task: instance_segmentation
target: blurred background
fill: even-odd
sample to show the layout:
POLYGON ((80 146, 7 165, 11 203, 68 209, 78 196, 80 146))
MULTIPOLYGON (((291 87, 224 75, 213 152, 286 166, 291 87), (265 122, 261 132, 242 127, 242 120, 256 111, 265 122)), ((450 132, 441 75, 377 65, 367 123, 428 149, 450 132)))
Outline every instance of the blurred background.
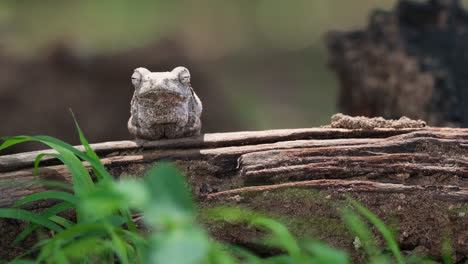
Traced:
POLYGON ((396 4, 396 0, 371 1, 312 0, 239 0, 235 1, 201 0, 156 1, 152 0, 100 0, 46 0, 36 1, 2 0, 0 6, 0 136, 46 134, 77 144, 78 140, 68 109, 72 108, 90 142, 130 139, 126 126, 133 89, 129 80, 134 68, 143 66, 153 71, 167 71, 181 65, 190 69, 192 76, 192 85, 204 104, 203 132, 214 132, 309 127, 327 124, 331 115, 337 112, 336 102, 338 83, 336 76, 327 65, 327 53, 323 39, 324 33, 331 30, 352 30, 365 27, 370 11, 377 8, 389 10, 396 4))

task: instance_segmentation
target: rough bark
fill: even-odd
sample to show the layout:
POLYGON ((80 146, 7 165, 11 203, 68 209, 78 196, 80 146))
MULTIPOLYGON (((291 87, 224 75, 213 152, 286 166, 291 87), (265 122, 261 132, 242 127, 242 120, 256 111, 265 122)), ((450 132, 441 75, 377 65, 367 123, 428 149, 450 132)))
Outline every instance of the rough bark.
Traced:
MULTIPOLYGON (((352 243, 354 239, 343 224, 336 209, 347 204, 345 196, 349 195, 361 202, 387 222, 396 221, 398 225, 398 239, 402 248, 408 251, 416 251, 440 257, 441 236, 446 232, 452 233, 454 254, 459 260, 468 255, 468 211, 468 129, 432 128, 428 127, 401 129, 354 129, 318 128, 210 134, 190 138, 153 141, 127 141, 100 143, 93 146, 107 168, 116 177, 124 177, 128 175, 141 175, 156 162, 162 160, 173 160, 184 172, 202 208, 230 204, 241 205, 270 215, 283 217, 288 226, 298 235, 314 235, 331 243, 336 246, 350 249, 359 257, 361 250, 355 251, 352 243)), ((0 156, 0 180, 9 183, 0 185, 0 207, 7 207, 24 196, 45 189, 33 182, 32 167, 34 158, 39 152, 0 156)), ((207 222, 206 226, 217 238, 250 246, 259 232, 250 228, 207 222)), ((47 158, 39 171, 39 178, 71 180, 65 167, 52 158, 47 158)), ((0 244, 5 246, 21 231, 17 221, 0 220, 0 244)), ((19 252, 22 248, 0 250, 0 258, 9 257, 19 252)), ((51 203, 31 204, 28 208, 38 210, 51 203)))
POLYGON ((468 60, 465 55, 468 51, 468 14, 463 8, 459 0, 431 0, 422 2, 403 0, 391 11, 376 10, 370 16, 366 29, 350 32, 331 32, 325 37, 330 54, 330 67, 337 73, 340 83, 339 105, 342 111, 350 115, 382 116, 386 118, 397 118, 403 115, 428 121, 429 125, 468 127, 468 121, 468 81, 464 70, 468 65, 468 60))

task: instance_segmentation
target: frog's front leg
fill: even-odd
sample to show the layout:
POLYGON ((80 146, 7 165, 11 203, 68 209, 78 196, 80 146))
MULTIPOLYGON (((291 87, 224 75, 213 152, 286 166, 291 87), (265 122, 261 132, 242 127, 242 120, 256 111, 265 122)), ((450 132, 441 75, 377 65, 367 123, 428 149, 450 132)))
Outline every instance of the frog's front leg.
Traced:
POLYGON ((165 133, 164 132, 165 129, 160 125, 148 126, 140 126, 135 120, 132 115, 129 120, 128 123, 128 128, 129 132, 137 138, 140 139, 153 140, 163 138, 165 133))

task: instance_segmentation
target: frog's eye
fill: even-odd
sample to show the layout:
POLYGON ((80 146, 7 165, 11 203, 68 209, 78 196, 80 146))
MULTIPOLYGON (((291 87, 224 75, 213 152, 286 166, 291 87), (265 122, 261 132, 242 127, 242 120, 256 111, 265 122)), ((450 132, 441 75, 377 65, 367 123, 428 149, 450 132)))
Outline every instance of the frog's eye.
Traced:
POLYGON ((140 74, 135 72, 132 76, 131 79, 131 81, 135 88, 137 88, 139 85, 141 81, 141 76, 140 74))
POLYGON ((177 67, 172 71, 176 73, 178 77, 180 82, 183 84, 189 84, 190 82, 190 73, 187 68, 183 67, 177 67))
POLYGON ((134 72, 131 77, 132 84, 134 85, 135 89, 137 89, 140 85, 141 81, 142 83, 143 76, 145 76, 151 72, 145 68, 140 67, 140 68, 135 69, 134 72))
POLYGON ((187 76, 180 76, 179 78, 181 82, 181 83, 186 84, 190 83, 190 75, 185 75, 187 76))

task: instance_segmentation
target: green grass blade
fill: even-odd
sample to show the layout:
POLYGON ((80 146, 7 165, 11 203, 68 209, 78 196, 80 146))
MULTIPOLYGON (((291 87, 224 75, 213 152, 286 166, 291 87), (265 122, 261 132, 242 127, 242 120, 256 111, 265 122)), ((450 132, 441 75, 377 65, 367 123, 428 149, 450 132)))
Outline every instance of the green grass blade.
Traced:
POLYGON ((57 181, 49 180, 38 180, 38 184, 39 183, 43 186, 49 188, 58 188, 69 191, 73 191, 73 185, 66 182, 57 181))
MULTIPOLYGON (((264 264, 291 264, 306 263, 304 262, 298 262, 290 256, 288 255, 276 255, 278 256, 273 256, 265 259, 263 263, 264 264)), ((313 264, 317 264, 318 263, 312 262, 313 264)), ((321 262, 320 264, 322 264, 321 262)))
POLYGON ((137 264, 138 263, 145 263, 147 258, 147 255, 148 243, 147 239, 137 232, 131 232, 127 230, 123 229, 122 229, 118 231, 120 231, 124 237, 126 241, 129 241, 135 247, 136 251, 137 264))
POLYGON ((62 250, 62 247, 68 246, 69 243, 73 244, 77 238, 82 239, 93 238, 100 238, 108 235, 108 228, 110 223, 113 226, 117 227, 121 226, 124 222, 121 217, 111 217, 104 223, 88 223, 76 224, 56 234, 42 249, 37 259, 40 261, 50 258, 53 253, 58 250, 62 250))
POLYGON ((116 234, 112 227, 107 227, 108 233, 109 233, 111 237, 114 250, 119 259, 120 263, 124 264, 128 264, 129 263, 128 256, 127 247, 126 247, 127 242, 126 242, 116 234))
MULTIPOLYGON (((0 150, 19 143, 27 141, 37 141, 47 145, 52 148, 56 150, 62 156, 61 161, 68 167, 65 163, 70 155, 69 152, 76 156, 85 161, 89 162, 93 169, 94 169, 101 175, 105 175, 105 178, 112 178, 109 174, 105 169, 101 162, 91 157, 86 153, 84 153, 69 144, 55 138, 47 136, 18 136, 20 137, 0 138, 6 141, 0 146, 0 150)), ((86 174, 90 174, 86 172, 86 174)))
POLYGON ((20 260, 14 260, 7 263, 9 264, 37 264, 37 261, 31 260, 24 260, 18 259, 20 260))
POLYGON ((94 184, 89 173, 87 169, 75 155, 74 153, 66 149, 59 145, 51 144, 53 143, 47 143, 52 147, 58 151, 61 155, 62 161, 67 167, 72 175, 74 189, 76 196, 80 197, 91 190, 94 186, 94 184))
POLYGON ((64 227, 65 228, 69 228, 75 224, 75 223, 69 220, 59 216, 56 215, 54 216, 49 217, 50 220, 64 227))
POLYGON ((31 140, 26 136, 17 136, 15 137, 0 137, 0 141, 1 140, 5 141, 0 145, 0 150, 2 150, 14 145, 17 144, 31 140))
POLYGON ((303 244, 303 248, 304 248, 311 254, 307 257, 314 263, 323 263, 346 264, 350 264, 348 254, 344 251, 337 249, 333 248, 327 244, 316 241, 310 240, 303 244))
POLYGON ((36 214, 33 213, 26 210, 18 209, 14 208, 0 208, 0 218, 5 218, 16 219, 31 222, 48 228, 57 232, 59 232, 63 230, 62 228, 47 218, 43 216, 36 214))
POLYGON ((43 191, 45 192, 34 193, 30 195, 27 196, 14 204, 12 207, 18 207, 27 203, 28 203, 40 200, 49 199, 56 199, 66 201, 72 204, 76 205, 79 201, 78 198, 71 194, 66 192, 60 191, 43 191))
POLYGON ((272 235, 268 237, 268 244, 279 247, 284 250, 295 259, 300 262, 302 258, 301 255, 301 251, 299 245, 294 237, 284 225, 272 219, 267 218, 263 217, 259 217, 251 221, 253 225, 258 227, 265 228, 271 232, 272 232, 272 235))
POLYGON ((87 154, 92 158, 97 161, 100 161, 100 159, 98 156, 90 146, 89 143, 84 135, 84 134, 79 125, 72 110, 70 108, 69 110, 70 112, 74 121, 79 137, 80 141, 84 147, 87 154))
POLYGON ((89 162, 93 169, 95 169, 101 176, 102 174, 105 179, 112 179, 112 178, 103 165, 100 160, 89 156, 87 153, 82 152, 76 148, 58 139, 52 137, 46 136, 35 136, 34 139, 44 143, 47 142, 50 144, 53 144, 58 145, 68 150, 81 159, 85 161, 89 162))
POLYGON ((452 264, 452 250, 451 239, 449 235, 447 234, 446 233, 443 237, 442 246, 442 258, 443 264, 452 264))
MULTIPOLYGON (((14 260, 20 260, 24 257, 29 255, 39 250, 40 248, 48 243, 49 243, 50 239, 45 239, 38 242, 33 246, 24 252, 16 256, 14 260)), ((36 263, 39 263, 38 259, 37 261, 36 259, 36 263)))
MULTIPOLYGON (((62 202, 46 209, 40 215, 46 218, 48 218, 52 216, 57 214, 74 207, 71 203, 66 202, 62 202)), ((24 239, 32 232, 36 229, 37 229, 38 225, 34 224, 29 224, 15 239, 13 242, 13 245, 17 245, 18 243, 24 239)))
POLYGON ((107 180, 111 179, 110 175, 107 172, 104 168, 104 167, 99 157, 91 147, 79 125, 72 110, 70 109, 69 109, 75 124, 79 137, 80 141, 85 149, 86 154, 92 159, 95 161, 96 165, 92 166, 94 172, 100 181, 101 180, 105 179, 107 180))
POLYGON ((56 158, 60 160, 61 160, 60 156, 58 154, 52 153, 43 153, 38 155, 37 155, 34 161, 34 171, 33 176, 34 174, 35 179, 37 179, 38 175, 39 166, 40 162, 41 161, 43 157, 47 156, 51 156, 56 158))
POLYGON ((356 201, 350 198, 349 199, 352 205, 363 215, 378 229, 383 236, 388 246, 392 252, 396 259, 398 264, 403 264, 405 262, 398 245, 394 238, 392 233, 386 226, 383 221, 378 218, 378 217, 356 201))
POLYGON ((370 258, 375 257, 379 255, 379 251, 376 245, 374 236, 363 218, 355 212, 348 208, 346 208, 341 211, 341 216, 344 221, 348 227, 359 239, 364 250, 370 258))
POLYGON ((136 224, 133 221, 130 211, 128 208, 122 208, 120 211, 122 215, 123 215, 126 220, 127 227, 130 231, 134 232, 138 231, 137 230, 136 224))
MULTIPOLYGON (((213 263, 234 264, 243 263, 254 264, 258 264, 258 262, 252 261, 248 261, 246 260, 250 260, 246 257, 244 259, 245 261, 239 262, 242 261, 238 258, 234 256, 232 256, 228 250, 227 246, 224 245, 220 243, 214 242, 210 244, 210 248, 208 254, 208 255, 204 263, 213 263)), ((265 262, 261 260, 261 258, 259 263, 263 263, 265 262)), ((253 259, 257 258, 254 255, 253 259)), ((241 250, 243 249, 238 248, 241 250)), ((237 254, 240 255, 242 254, 237 254)))
POLYGON ((79 196, 85 193, 91 189, 94 185, 90 175, 89 175, 88 171, 77 157, 84 158, 92 164, 96 164, 96 162, 85 154, 81 152, 77 149, 70 145, 64 142, 54 138, 46 136, 35 136, 33 137, 23 136, 20 137, 4 138, 2 139, 7 140, 0 146, 0 150, 9 146, 26 141, 38 141, 42 143, 47 145, 57 151, 61 155, 56 156, 65 164, 70 171, 72 175, 75 194, 79 196))
POLYGON ((254 264, 260 264, 262 263, 262 259, 253 253, 248 250, 238 246, 234 245, 229 245, 227 246, 227 250, 228 250, 236 256, 240 257, 245 263, 254 264))
POLYGON ((102 223, 86 223, 84 224, 77 224, 69 228, 62 231, 54 236, 52 239, 54 242, 64 240, 70 240, 86 232, 89 232, 90 236, 94 236, 98 234, 100 234, 101 233, 96 231, 103 231, 107 233, 107 225, 102 223))

